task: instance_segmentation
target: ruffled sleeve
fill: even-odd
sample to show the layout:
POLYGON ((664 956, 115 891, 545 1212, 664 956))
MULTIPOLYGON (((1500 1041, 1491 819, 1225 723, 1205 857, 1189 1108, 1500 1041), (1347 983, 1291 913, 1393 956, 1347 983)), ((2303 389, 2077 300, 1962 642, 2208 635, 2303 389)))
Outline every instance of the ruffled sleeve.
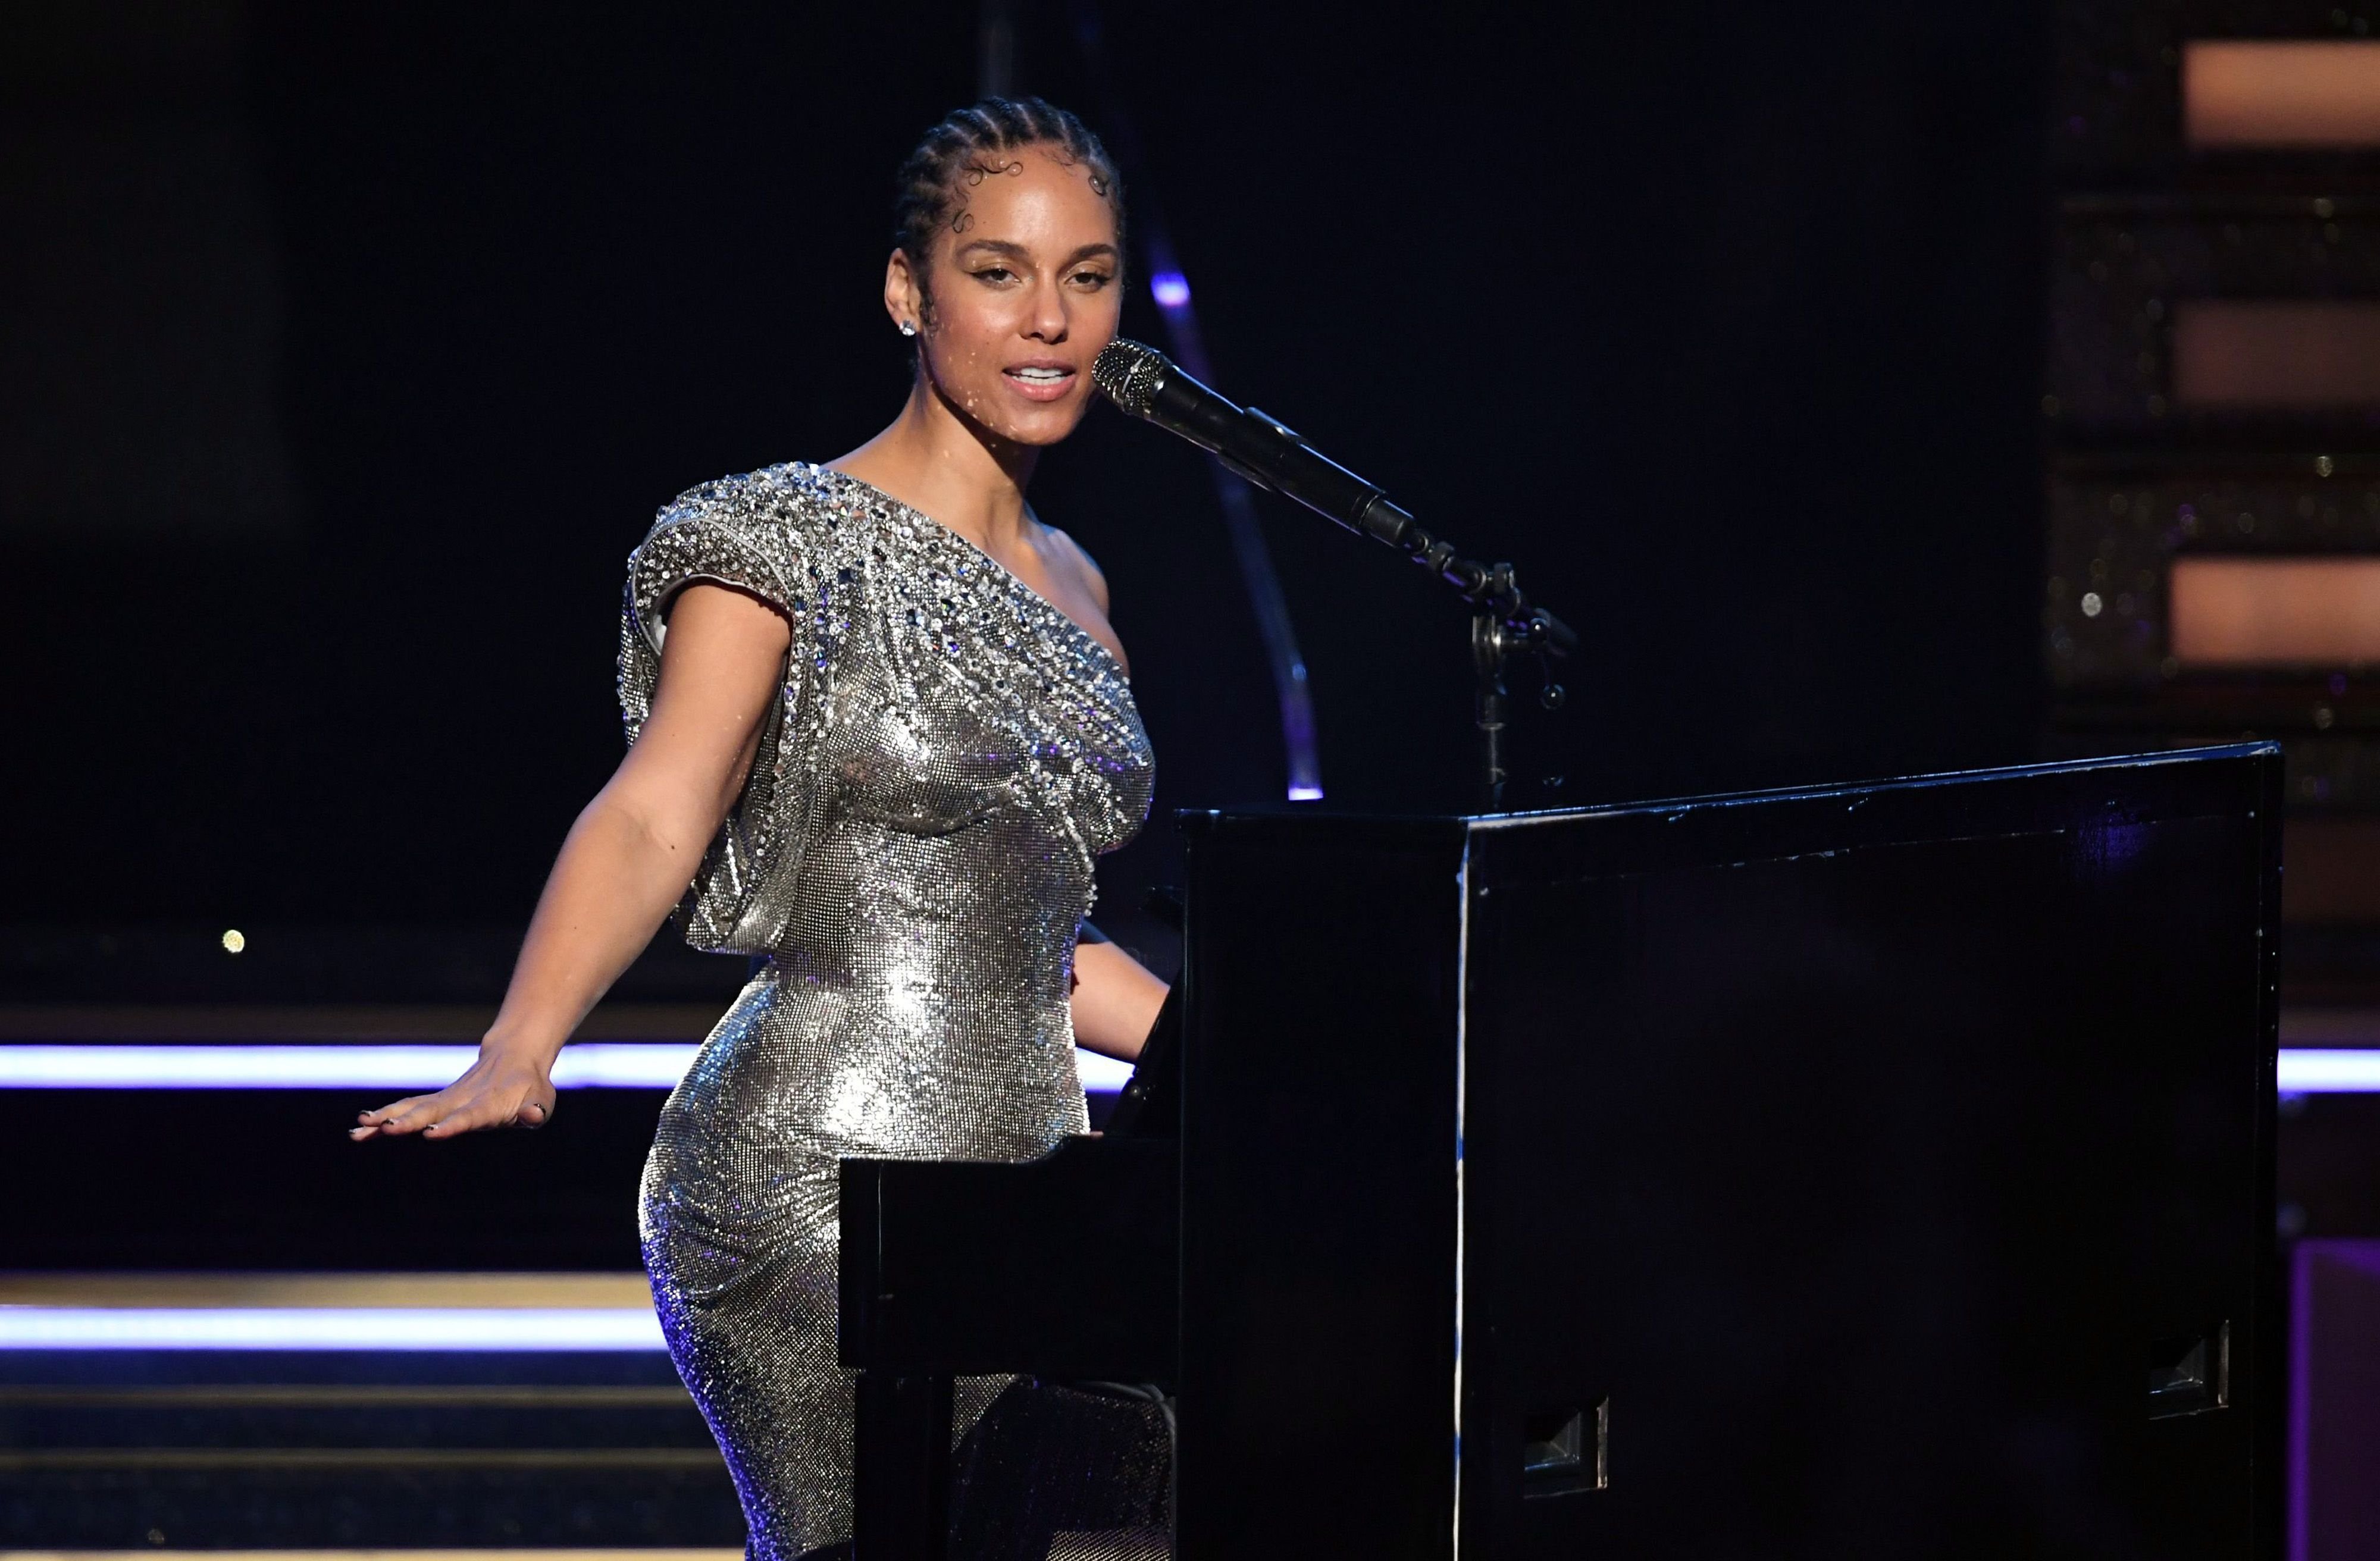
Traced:
POLYGON ((619 668, 619 694, 628 741, 633 744, 650 712, 671 606, 686 586, 712 582, 743 590, 775 608, 798 628, 806 611, 804 551, 769 473, 704 484, 663 507, 643 542, 630 555, 624 596, 619 668))
POLYGON ((782 536, 762 536, 751 518, 684 502, 662 514, 650 534, 631 555, 625 608, 635 630, 653 653, 659 654, 665 637, 667 614, 677 593, 689 585, 707 582, 729 586, 749 593, 793 618, 799 611, 798 592, 788 575, 798 571, 799 560, 782 536))
MULTIPOLYGON (((689 584, 716 583, 747 592, 787 616, 798 642, 808 620, 807 566, 798 510, 766 473, 698 488, 662 509, 652 529, 630 556, 623 602, 618 690, 627 741, 636 743, 651 710, 672 601, 689 584)), ((809 656, 790 653, 744 790, 709 850, 679 913, 687 941, 698 948, 755 954, 770 949, 790 909, 811 798, 808 779, 806 701, 809 656)))

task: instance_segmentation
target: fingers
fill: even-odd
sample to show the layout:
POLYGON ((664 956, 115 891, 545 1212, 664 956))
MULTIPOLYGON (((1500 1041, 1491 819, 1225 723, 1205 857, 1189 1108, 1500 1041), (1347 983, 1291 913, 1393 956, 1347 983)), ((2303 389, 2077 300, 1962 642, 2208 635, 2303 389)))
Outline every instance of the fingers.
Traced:
POLYGON ((470 1131, 509 1124, 515 1118, 516 1107, 503 1096, 482 1092, 450 1106, 422 1128, 422 1137, 444 1139, 470 1131))
POLYGON ((373 1137, 418 1134, 426 1138, 444 1139, 467 1132, 502 1126, 542 1127, 552 1118, 554 1103, 550 1095, 546 1099, 523 1098, 524 1092, 510 1090, 480 1090, 463 1096, 452 1089, 431 1095, 409 1097, 380 1109, 359 1114, 357 1126, 349 1131, 350 1139, 358 1142, 373 1137))
POLYGON ((374 1110, 359 1113, 348 1134, 353 1141, 415 1134, 438 1140, 482 1129, 504 1126, 540 1127, 552 1119, 555 1104, 555 1092, 540 1071, 502 1078, 483 1061, 451 1085, 431 1095, 408 1096, 374 1110))
POLYGON ((434 1112, 431 1118, 417 1118, 415 1114, 424 1106, 438 1099, 437 1095, 419 1095, 406 1097, 377 1109, 359 1113, 357 1119, 358 1125, 349 1131, 350 1139, 358 1141, 374 1136, 395 1135, 416 1131, 429 1119, 434 1119, 434 1112))
MULTIPOLYGON (((377 1111, 360 1114, 358 1128, 350 1131, 351 1139, 360 1140, 371 1136, 398 1136, 431 1132, 453 1113, 462 1089, 469 1082, 468 1078, 431 1095, 407 1097, 377 1111)), ((469 1098, 477 1098, 480 1092, 475 1091, 469 1098)))

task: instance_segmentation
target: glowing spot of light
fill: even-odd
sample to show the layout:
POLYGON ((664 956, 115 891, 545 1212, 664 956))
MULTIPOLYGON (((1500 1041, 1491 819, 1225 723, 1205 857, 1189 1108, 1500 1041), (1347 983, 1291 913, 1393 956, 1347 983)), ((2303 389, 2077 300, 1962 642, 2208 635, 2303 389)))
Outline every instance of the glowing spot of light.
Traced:
POLYGON ((221 945, 225 951, 236 955, 243 951, 246 946, 246 939, 244 935, 239 929, 232 928, 225 931, 221 938, 221 945))
POLYGON ((1150 284, 1152 296, 1160 308, 1171 309, 1186 307, 1190 300, 1190 289, 1185 277, 1180 272, 1165 271, 1153 274, 1150 284))

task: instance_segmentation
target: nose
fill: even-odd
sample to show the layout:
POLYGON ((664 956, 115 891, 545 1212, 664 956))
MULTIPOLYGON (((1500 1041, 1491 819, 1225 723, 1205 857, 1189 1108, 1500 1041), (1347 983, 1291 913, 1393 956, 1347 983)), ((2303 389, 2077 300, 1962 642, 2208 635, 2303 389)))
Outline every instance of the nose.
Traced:
POLYGON ((1031 313, 1026 326, 1026 335, 1054 346, 1066 339, 1070 324, 1066 296, 1055 277, 1043 277, 1033 290, 1031 313))

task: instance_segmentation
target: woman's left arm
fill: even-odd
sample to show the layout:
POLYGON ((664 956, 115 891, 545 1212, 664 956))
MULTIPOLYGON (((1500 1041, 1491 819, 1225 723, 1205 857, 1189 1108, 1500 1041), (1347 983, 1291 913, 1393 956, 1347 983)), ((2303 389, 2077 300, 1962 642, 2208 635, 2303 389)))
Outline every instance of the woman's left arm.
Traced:
MULTIPOLYGON (((1087 1050, 1127 1061, 1135 1061, 1166 997, 1169 988, 1128 953, 1093 931, 1076 944, 1072 1012, 1076 1043, 1087 1050)), ((1041 534, 1056 542, 1055 573, 1067 574, 1098 611, 1099 626, 1105 628, 1111 606, 1107 581, 1088 554, 1065 533, 1044 526, 1041 534)), ((1123 660, 1121 647, 1112 644, 1112 631, 1099 637, 1123 660)))
POLYGON ((1114 943, 1084 941, 1077 944, 1075 966, 1075 986, 1072 996, 1072 1015, 1077 1044, 1089 1051, 1128 1061, 1135 1061, 1168 993, 1168 986, 1114 943))

